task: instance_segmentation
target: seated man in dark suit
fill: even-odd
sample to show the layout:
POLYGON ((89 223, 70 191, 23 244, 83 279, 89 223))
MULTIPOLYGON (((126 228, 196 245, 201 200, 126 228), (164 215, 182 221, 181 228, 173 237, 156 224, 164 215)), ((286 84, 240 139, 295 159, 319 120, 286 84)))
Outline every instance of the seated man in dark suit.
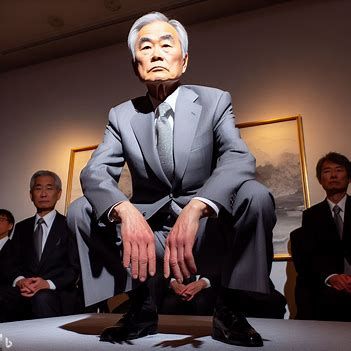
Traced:
POLYGON ((293 232, 291 238, 292 255, 298 275, 296 297, 298 318, 309 319, 351 321, 351 199, 347 192, 348 186, 351 180, 351 170, 349 160, 343 155, 334 152, 330 152, 319 160, 316 169, 317 177, 326 193, 326 199, 303 212, 302 228, 293 232), (305 302, 309 295, 309 303, 305 302))
POLYGON ((55 210, 55 206, 61 195, 61 180, 55 173, 48 171, 38 171, 32 177, 30 183, 30 197, 37 211, 35 216, 25 219, 17 224, 12 238, 12 252, 14 260, 10 269, 9 275, 13 284, 0 296, 0 315, 1 321, 13 320, 27 318, 43 318, 75 313, 77 305, 77 290, 76 285, 80 274, 79 262, 75 239, 66 224, 66 218, 55 210))
POLYGON ((8 275, 8 271, 10 264, 11 254, 10 250, 11 242, 9 238, 14 226, 15 221, 13 216, 11 212, 5 209, 0 209, 0 269, 0 290, 4 286, 9 285, 8 275))

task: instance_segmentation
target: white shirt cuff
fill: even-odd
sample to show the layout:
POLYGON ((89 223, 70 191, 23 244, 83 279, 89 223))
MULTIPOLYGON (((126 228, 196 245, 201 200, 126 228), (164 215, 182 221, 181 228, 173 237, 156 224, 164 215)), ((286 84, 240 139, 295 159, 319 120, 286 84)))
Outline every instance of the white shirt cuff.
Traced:
POLYGON ((113 222, 117 221, 117 217, 116 219, 113 215, 113 211, 115 207, 116 206, 120 204, 121 202, 126 201, 124 200, 122 201, 120 201, 116 203, 112 206, 108 212, 107 217, 110 222, 113 222))
POLYGON ((51 291, 52 290, 56 290, 56 287, 54 283, 50 280, 46 280, 48 283, 51 291))
POLYGON ((17 282, 22 279, 26 279, 25 278, 24 276, 18 276, 13 282, 12 286, 15 287, 16 287, 17 282))
POLYGON ((218 217, 219 211, 219 206, 212 201, 208 199, 201 197, 195 197, 193 198, 203 202, 204 203, 211 207, 215 213, 213 216, 214 217, 218 217))
POLYGON ((328 287, 332 287, 331 286, 328 282, 328 281, 332 276, 336 276, 338 274, 332 274, 330 275, 326 278, 324 282, 325 282, 325 283, 328 287))

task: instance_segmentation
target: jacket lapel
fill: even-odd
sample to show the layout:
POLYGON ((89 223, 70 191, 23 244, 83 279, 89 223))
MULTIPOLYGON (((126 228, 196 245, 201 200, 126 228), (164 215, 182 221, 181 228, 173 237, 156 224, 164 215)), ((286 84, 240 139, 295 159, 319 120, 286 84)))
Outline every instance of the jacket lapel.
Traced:
POLYGON ((351 237, 351 197, 347 195, 346 195, 347 197, 345 206, 344 221, 343 234, 347 233, 349 234, 344 237, 351 237))
POLYGON ((189 89, 181 85, 176 104, 175 118, 174 123, 174 151, 175 173, 175 180, 176 182, 182 179, 189 159, 189 155, 200 117, 202 109, 200 105, 194 103, 198 97, 196 93, 189 89))

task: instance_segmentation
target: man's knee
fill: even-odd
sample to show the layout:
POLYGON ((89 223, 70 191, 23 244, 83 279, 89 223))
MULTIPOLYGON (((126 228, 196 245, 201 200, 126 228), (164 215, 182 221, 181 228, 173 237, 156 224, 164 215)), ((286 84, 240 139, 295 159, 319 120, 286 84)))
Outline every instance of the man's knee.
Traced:
POLYGON ((40 290, 31 298, 32 304, 39 306, 46 305, 48 305, 52 303, 52 301, 57 301, 58 297, 55 291, 53 290, 45 289, 41 289, 43 290, 40 290))
POLYGON ((67 222, 70 229, 74 231, 76 226, 76 223, 79 223, 88 219, 86 218, 91 216, 92 210, 91 206, 87 199, 83 196, 73 201, 70 205, 67 212, 67 222))
POLYGON ((258 182, 254 180, 250 180, 245 182, 239 189, 237 197, 245 199, 249 201, 252 206, 259 209, 260 208, 270 209, 274 210, 274 200, 272 195, 269 190, 265 186, 258 182))

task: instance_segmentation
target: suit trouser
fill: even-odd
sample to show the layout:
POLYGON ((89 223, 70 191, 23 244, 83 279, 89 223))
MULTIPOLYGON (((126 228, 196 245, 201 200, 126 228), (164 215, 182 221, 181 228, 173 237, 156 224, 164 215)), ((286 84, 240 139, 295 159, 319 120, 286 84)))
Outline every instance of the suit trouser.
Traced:
MULTIPOLYGON (((200 262, 204 262, 203 270, 211 269, 212 264, 221 270, 222 285, 227 288, 268 293, 270 289, 269 284, 269 277, 273 253, 272 238, 272 231, 276 221, 273 197, 265 187, 253 179, 242 184, 236 194, 231 215, 222 208, 217 218, 204 218, 200 220, 200 225, 194 249, 194 253, 200 262)), ((120 292, 131 290, 137 286, 137 282, 133 281, 128 271, 123 268, 121 263, 123 247, 118 224, 110 223, 103 225, 96 223, 91 205, 84 196, 73 202, 68 210, 67 219, 70 229, 76 234, 82 271, 83 288, 86 306, 91 305, 106 299, 120 292)), ((164 226, 160 223, 155 223, 150 227, 154 230, 157 256, 161 268, 163 259, 165 241, 168 234, 169 222, 164 226)), ((162 274, 162 270, 158 269, 158 274, 162 274)))
POLYGON ((0 287, 0 322, 14 321, 19 320, 37 318, 57 317, 63 314, 61 306, 60 298, 56 291, 47 289, 43 289, 37 292, 36 294, 29 298, 21 296, 19 289, 16 287, 6 286, 4 287, 0 287))

